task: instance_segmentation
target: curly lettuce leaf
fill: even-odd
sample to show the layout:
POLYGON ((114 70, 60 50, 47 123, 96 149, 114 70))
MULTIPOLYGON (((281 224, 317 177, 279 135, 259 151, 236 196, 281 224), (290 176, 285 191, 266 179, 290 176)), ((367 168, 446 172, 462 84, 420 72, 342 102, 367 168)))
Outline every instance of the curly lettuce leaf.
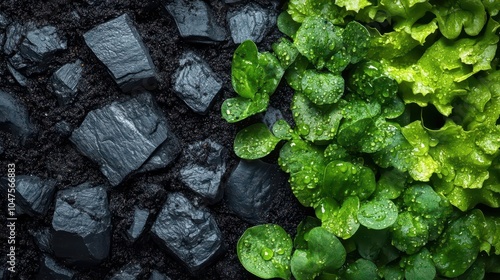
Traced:
POLYGON ((288 13, 290 14, 294 21, 301 23, 308 17, 320 17, 324 18, 328 20, 334 24, 343 24, 345 16, 353 14, 349 11, 344 8, 340 7, 332 0, 290 0, 288 4, 288 13))
POLYGON ((433 9, 434 14, 436 15, 441 33, 448 39, 454 39, 458 37, 463 29, 468 35, 474 36, 478 35, 486 23, 487 15, 483 3, 479 0, 447 0, 443 1, 433 9))

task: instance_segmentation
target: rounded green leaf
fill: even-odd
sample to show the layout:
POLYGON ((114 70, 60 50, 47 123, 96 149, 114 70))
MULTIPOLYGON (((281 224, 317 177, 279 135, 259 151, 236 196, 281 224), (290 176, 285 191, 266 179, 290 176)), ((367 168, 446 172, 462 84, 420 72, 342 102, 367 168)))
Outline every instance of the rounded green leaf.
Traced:
POLYGON ((321 226, 321 222, 319 219, 312 217, 308 216, 303 220, 301 221, 297 228, 297 233, 294 240, 294 245, 296 249, 307 249, 308 246, 307 243, 305 236, 309 233, 311 229, 321 226))
POLYGON ((229 98, 224 101, 221 107, 222 116, 227 122, 232 123, 240 121, 249 117, 255 114, 262 112, 266 110, 269 102, 269 96, 264 94, 255 94, 254 99, 250 99, 242 97, 229 98))
POLYGON ((285 38, 280 38, 280 40, 276 43, 272 44, 272 46, 273 50, 280 62, 283 68, 288 68, 295 60, 299 54, 298 50, 296 48, 293 44, 292 42, 285 38))
POLYGON ((238 47, 233 55, 233 60, 231 69, 232 79, 232 84, 235 91, 242 97, 252 99, 257 92, 262 74, 262 71, 259 66, 258 55, 258 48, 252 40, 245 41, 238 47))
POLYGON ((366 227, 372 229, 383 229, 391 226, 396 220, 398 216, 398 209, 394 203, 390 200, 386 199, 378 199, 363 204, 358 212, 357 218, 360 223, 366 227))
POLYGON ((247 229, 238 241, 237 248, 238 257, 242 265, 250 272, 258 277, 265 279, 275 278, 290 279, 290 261, 293 245, 292 240, 285 230, 278 225, 270 224, 265 224, 252 227, 247 229))
POLYGON ((237 156, 244 159, 256 159, 261 158, 267 155, 273 151, 280 139, 274 136, 269 130, 265 124, 261 123, 257 123, 250 126, 246 128, 237 133, 234 143, 234 150, 237 156))
POLYGON ((362 165, 349 162, 336 160, 329 163, 325 169, 324 182, 324 192, 339 200, 342 200, 350 196, 356 196, 363 200, 368 198, 375 190, 376 186, 374 173, 370 168, 362 166, 362 165))
POLYGON ((277 23, 278 29, 283 33, 287 35, 292 38, 294 37, 301 24, 293 20, 293 19, 288 12, 284 11, 278 16, 277 23))
POLYGON ((374 280, 379 279, 377 271, 377 266, 372 262, 368 260, 360 258, 353 263, 350 263, 344 271, 342 275, 341 274, 341 279, 350 280, 359 280, 372 279, 374 280))
POLYGON ((294 133, 292 129, 288 123, 284 120, 278 120, 273 124, 272 131, 274 135, 280 139, 286 140, 290 140, 294 137, 294 133))
POLYGON ((315 70, 307 70, 304 74, 302 81, 302 89, 305 95, 315 104, 319 105, 332 104, 337 102, 342 96, 344 92, 344 80, 342 76, 333 74, 328 72, 319 72, 315 70))
POLYGON ((360 202, 358 196, 350 196, 345 199, 341 207, 335 207, 333 199, 324 198, 316 208, 316 213, 320 212, 322 214, 316 216, 321 217, 322 223, 322 227, 339 237, 343 239, 347 239, 354 235, 358 229, 360 225, 357 219, 357 214, 360 206, 360 202))
POLYGON ((401 251, 411 254, 418 252, 422 247, 426 245, 428 241, 429 231, 429 227, 427 223, 421 218, 412 214, 411 212, 404 212, 399 214, 396 221, 393 225, 392 230, 392 243, 395 247, 401 251))
POLYGON ((345 46, 351 57, 351 63, 357 63, 366 57, 368 53, 370 42, 370 34, 366 27, 355 21, 350 21, 346 26, 344 31, 342 35, 344 42, 345 46))
POLYGON ((426 248, 423 248, 420 252, 406 257, 402 260, 405 270, 405 279, 410 280, 430 279, 434 279, 436 275, 436 269, 434 264, 432 260, 432 256, 426 248))

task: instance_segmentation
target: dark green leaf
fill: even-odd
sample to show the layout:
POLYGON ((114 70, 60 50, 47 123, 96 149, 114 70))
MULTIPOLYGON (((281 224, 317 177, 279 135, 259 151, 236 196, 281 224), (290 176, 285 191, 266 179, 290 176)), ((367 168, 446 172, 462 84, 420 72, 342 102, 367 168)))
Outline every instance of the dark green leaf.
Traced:
POLYGON ((248 98, 253 98, 257 92, 261 81, 262 73, 259 64, 257 47, 253 41, 247 40, 242 43, 236 50, 233 56, 232 69, 231 67, 232 84, 234 89, 241 97, 248 98))
POLYGON ((358 212, 357 218, 359 222, 367 228, 381 230, 389 227, 396 221, 398 214, 398 209, 394 203, 390 200, 386 199, 377 199, 369 202, 365 202, 361 207, 358 212))
POLYGON ((344 92, 344 80, 342 76, 333 74, 328 72, 321 72, 314 70, 306 70, 302 79, 302 84, 301 88, 304 93, 314 104, 319 105, 331 104, 336 103, 340 99, 344 92))
POLYGON ((269 96, 264 94, 256 94, 254 99, 250 99, 242 97, 229 98, 224 101, 221 107, 221 112, 222 116, 227 122, 232 123, 240 121, 248 117, 266 110, 269 103, 269 96))

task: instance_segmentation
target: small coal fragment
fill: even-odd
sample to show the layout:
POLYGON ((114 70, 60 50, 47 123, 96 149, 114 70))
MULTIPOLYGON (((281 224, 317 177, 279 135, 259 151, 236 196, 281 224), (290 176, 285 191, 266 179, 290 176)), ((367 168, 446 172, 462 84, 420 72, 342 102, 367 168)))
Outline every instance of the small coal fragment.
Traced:
POLYGON ((265 36, 276 23, 276 13, 268 9, 264 9, 259 5, 255 3, 249 3, 240 9, 227 13, 227 19, 228 23, 234 43, 239 44, 246 40, 251 40, 257 43, 261 42, 265 36))
MULTIPOLYGON (((171 163, 177 158, 181 151, 181 146, 179 141, 177 137, 173 133, 169 133, 166 139, 153 153, 150 157, 140 168, 136 173, 141 173, 159 169, 167 167, 171 163)), ((170 127, 168 130, 171 131, 170 127)))
POLYGON ((142 271, 142 267, 138 264, 134 264, 130 263, 121 268, 120 271, 113 275, 110 279, 111 280, 131 280, 138 279, 138 278, 142 271))
POLYGON ((41 252, 49 254, 53 254, 51 247, 51 235, 50 228, 46 227, 36 230, 28 231, 32 235, 37 246, 40 250, 41 252))
POLYGON ((63 105, 67 104, 76 96, 77 92, 77 87, 80 80, 82 76, 83 69, 81 60, 78 60, 73 63, 66 64, 60 68, 52 75, 51 82, 52 87, 56 96, 58 100, 59 105, 63 105))
POLYGON ((272 202, 280 183, 284 180, 283 174, 276 165, 266 163, 259 160, 249 161, 245 160, 241 160, 236 168, 231 174, 227 182, 225 196, 227 200, 229 208, 242 219, 253 224, 257 224, 266 222, 266 216, 271 206, 272 202))
POLYGON ((123 101, 118 101, 99 109, 89 112, 80 127, 74 130, 70 139, 76 146, 80 152, 100 165, 102 173, 106 176, 113 186, 118 185, 126 176, 140 168, 150 157, 164 141, 174 137, 165 117, 157 106, 150 93, 144 93, 123 101))
POLYGON ((150 276, 149 280, 169 280, 171 279, 167 276, 163 274, 156 270, 153 270, 153 271, 150 276))
POLYGON ((217 203, 222 197, 223 193, 221 185, 221 180, 226 168, 226 149, 222 146, 208 139, 191 145, 190 145, 185 152, 183 156, 187 164, 180 171, 181 180, 191 189, 200 195, 212 204, 217 203))
POLYGON ((34 126, 31 122, 29 118, 28 113, 24 105, 16 98, 12 95, 0 89, 0 130, 9 132, 21 138, 23 142, 31 136, 35 134, 36 131, 34 126))
POLYGON ((189 200, 180 193, 171 193, 156 220, 151 230, 153 237, 158 243, 183 262, 192 273, 196 272, 205 267, 210 263, 221 253, 223 246, 221 234, 215 220, 210 213, 203 209, 193 206, 189 200))
POLYGON ((148 218, 149 216, 149 212, 148 210, 144 210, 137 207, 136 207, 134 211, 133 223, 126 233, 129 240, 133 242, 137 240, 143 232, 148 218))
POLYGON ((10 23, 11 22, 9 18, 4 13, 0 12, 0 29, 4 29, 7 28, 7 27, 10 23))
POLYGON ((27 70, 28 76, 32 73, 42 72, 51 61, 55 53, 67 49, 67 44, 66 39, 62 38, 58 35, 56 27, 50 25, 39 28, 29 28, 24 39, 19 47, 19 53, 30 65, 27 70))
POLYGON ((241 2, 241 0, 225 0, 223 1, 227 4, 231 4, 234 3, 241 2))
POLYGON ((52 180, 45 180, 36 176, 20 175, 16 177, 16 203, 22 212, 32 216, 42 216, 46 214, 52 201, 55 191, 55 186, 56 182, 52 180))
POLYGON ((26 87, 28 83, 28 81, 26 77, 19 72, 8 62, 7 65, 7 67, 9 71, 12 75, 18 84, 24 87, 26 87))
POLYGON ((186 52, 180 60, 180 66, 173 76, 174 82, 174 89, 178 96, 195 112, 201 114, 206 114, 215 97, 222 87, 222 83, 218 76, 213 72, 208 64, 199 56, 192 52, 186 52))
POLYGON ((65 138, 70 136, 73 130, 71 126, 68 122, 63 120, 64 121, 59 121, 59 122, 55 124, 54 129, 61 137, 65 137, 65 138))
POLYGON ((276 121, 284 119, 284 118, 280 110, 271 106, 270 105, 266 111, 266 112, 262 118, 262 122, 272 131, 272 128, 273 126, 276 121))
POLYGON ((166 9, 174 19, 181 35, 185 40, 198 43, 211 43, 224 41, 227 36, 227 32, 221 25, 216 22, 214 14, 208 4, 200 0, 169 0, 165 6, 166 9))
POLYGON ((156 75, 156 69, 151 58, 148 50, 145 46, 140 35, 131 19, 127 14, 123 15, 107 22, 99 25, 84 34, 84 38, 86 43, 101 62, 105 65, 116 82, 121 88, 125 92, 145 89, 149 90, 155 87, 157 82, 156 75))
POLYGON ((20 23, 16 22, 14 22, 9 25, 6 30, 6 37, 5 42, 3 48, 4 54, 8 55, 9 56, 13 54, 17 49, 19 44, 24 36, 26 32, 26 27, 20 23))
POLYGON ((53 280, 55 279, 60 280, 70 280, 74 278, 74 272, 63 266, 57 263, 50 257, 45 255, 42 260, 40 266, 38 274, 36 280, 53 280))
POLYGON ((111 216, 108 205, 108 197, 105 189, 101 186, 93 187, 90 184, 86 183, 76 187, 58 191, 55 209, 52 221, 51 242, 51 247, 56 257, 64 260, 67 264, 76 265, 87 266, 99 264, 107 258, 110 250, 111 228, 111 216))

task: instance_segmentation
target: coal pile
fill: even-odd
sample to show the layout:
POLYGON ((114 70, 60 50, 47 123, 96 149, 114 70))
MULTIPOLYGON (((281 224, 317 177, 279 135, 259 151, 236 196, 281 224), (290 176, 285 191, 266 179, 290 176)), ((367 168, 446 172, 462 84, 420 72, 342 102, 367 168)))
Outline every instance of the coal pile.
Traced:
POLYGON ((278 223, 293 235, 297 225, 306 214, 289 189, 286 175, 276 166, 276 153, 258 162, 239 161, 232 149, 235 133, 252 122, 263 121, 269 124, 280 118, 291 119, 287 112, 292 91, 282 84, 271 101, 274 114, 254 117, 240 124, 228 124, 219 115, 223 100, 235 95, 231 85, 231 63, 233 53, 239 43, 247 39, 255 40, 261 50, 268 50, 281 35, 274 25, 282 5, 280 1, 190 0, 141 1, 137 0, 112 1, 94 0, 63 1, 7 0, 0 3, 0 145, 1 241, 15 233, 15 269, 7 262, 13 258, 3 251, 0 257, 0 279, 253 279, 239 263, 236 253, 236 243, 246 228, 259 223, 278 223), (12 174, 16 180, 15 206, 11 212, 7 195, 12 174), (15 218, 15 231, 6 227, 9 218, 15 218))

